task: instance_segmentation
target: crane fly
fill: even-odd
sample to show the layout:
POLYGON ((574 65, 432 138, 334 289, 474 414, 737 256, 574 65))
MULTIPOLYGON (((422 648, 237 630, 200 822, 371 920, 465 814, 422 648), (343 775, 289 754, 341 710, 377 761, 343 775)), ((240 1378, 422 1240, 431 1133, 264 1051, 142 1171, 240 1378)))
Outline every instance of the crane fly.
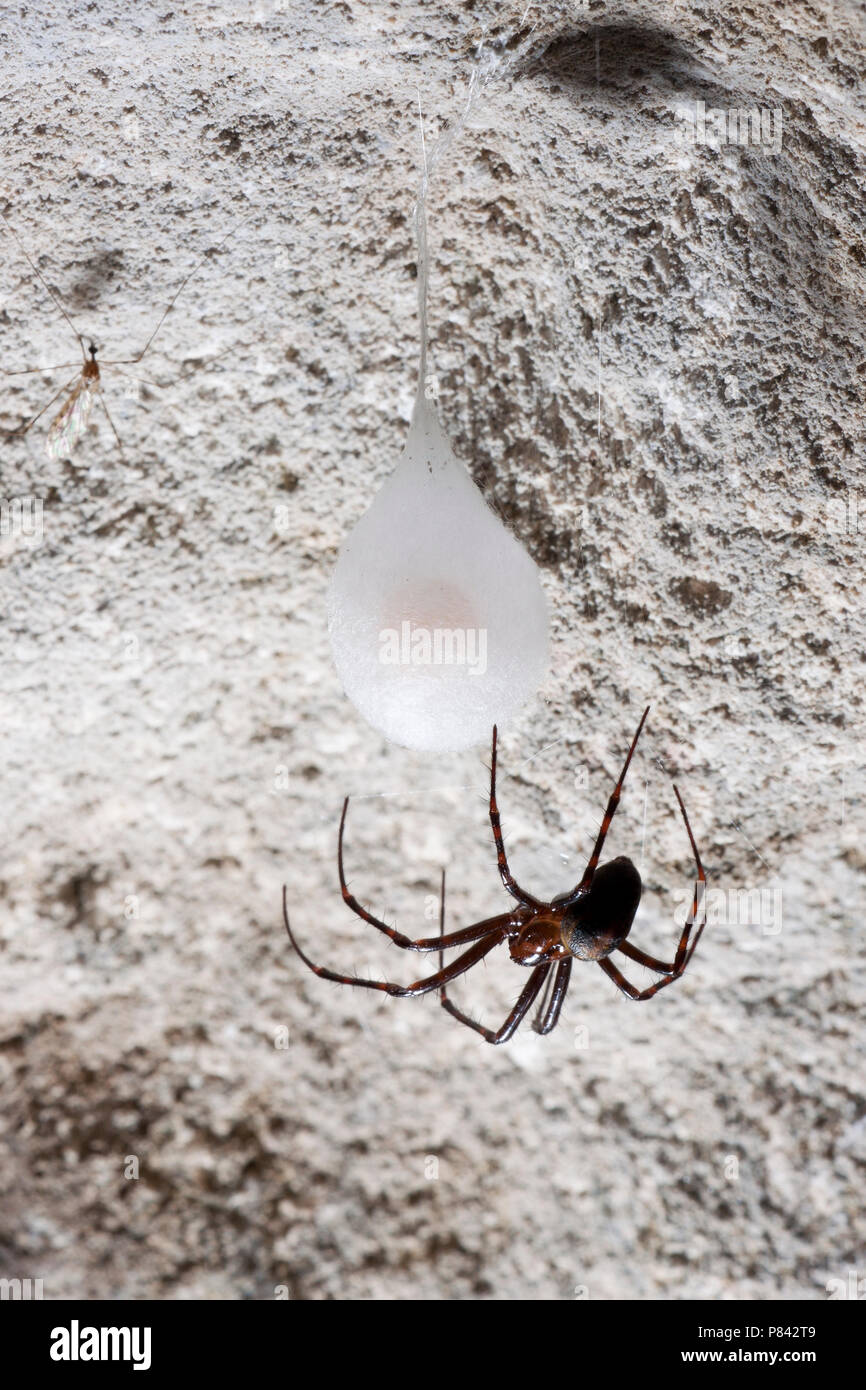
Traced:
MULTIPOLYGON (((53 366, 2 372, 5 377, 37 373, 47 374, 74 366, 78 370, 37 413, 16 429, 4 432, 10 437, 23 436, 62 398, 62 404, 50 424, 46 439, 46 453, 50 459, 69 458, 85 431, 94 405, 97 401, 107 419, 121 455, 125 457, 122 441, 103 397, 100 366, 109 366, 130 377, 123 369, 140 363, 148 352, 180 294, 209 257, 209 251, 183 279, 166 306, 140 352, 134 358, 97 360, 98 346, 79 331, 65 307, 48 284, 37 265, 25 249, 4 213, 0 212, 0 217, 15 240, 21 253, 78 342, 82 357, 82 363, 63 363, 53 366)), ((218 252, 248 218, 244 219, 212 249, 218 252)))
MULTIPOLYGON (((70 457, 75 444, 84 432, 94 403, 101 388, 100 372, 96 357, 98 349, 91 341, 80 375, 74 385, 67 383, 39 414, 44 414, 63 392, 69 391, 60 410, 51 422, 46 441, 46 454, 52 459, 70 457)), ((122 444, 107 408, 99 398, 122 453, 122 444)), ((38 419, 37 415, 18 433, 24 433, 38 419)))

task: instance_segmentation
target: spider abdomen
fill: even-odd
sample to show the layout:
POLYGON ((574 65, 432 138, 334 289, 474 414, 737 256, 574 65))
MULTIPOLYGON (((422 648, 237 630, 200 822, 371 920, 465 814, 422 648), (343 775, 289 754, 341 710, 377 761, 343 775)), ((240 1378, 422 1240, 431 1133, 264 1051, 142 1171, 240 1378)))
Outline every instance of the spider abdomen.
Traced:
POLYGON ((561 927, 561 941, 570 954, 581 960, 600 960, 607 956, 628 936, 640 901, 642 887, 639 871, 627 857, 620 857, 602 866, 597 870, 590 888, 565 912, 561 927))

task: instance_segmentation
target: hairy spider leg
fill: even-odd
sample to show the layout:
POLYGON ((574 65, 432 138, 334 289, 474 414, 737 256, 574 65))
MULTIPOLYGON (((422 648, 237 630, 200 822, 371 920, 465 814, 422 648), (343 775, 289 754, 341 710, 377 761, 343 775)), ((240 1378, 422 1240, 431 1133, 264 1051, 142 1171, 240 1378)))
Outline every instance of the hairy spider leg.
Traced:
POLYGON ((558 962, 556 970, 551 979, 552 983, 532 1025, 533 1030, 540 1035, 545 1035, 551 1032, 557 1025, 569 985, 574 958, 570 956, 558 962))
MULTIPOLYGON (((494 1031, 483 1026, 463 1011, 448 998, 444 981, 440 987, 440 1003, 445 1010, 460 1022, 476 1031, 488 1042, 495 1045, 508 1041, 528 1011, 542 986, 551 968, 550 963, 542 963, 534 969, 515 1005, 500 1028, 494 1031)), ((440 899, 440 971, 443 971, 444 944, 447 939, 444 934, 445 906, 445 873, 444 868, 442 872, 440 899)), ((564 994, 564 987, 555 1011, 557 1019, 564 994)), ((563 965, 571 962, 562 962, 557 972, 558 980, 563 965)))
POLYGON ((283 912, 285 925, 290 941, 302 960, 316 975, 340 984, 347 984, 382 991, 396 997, 417 997, 453 980, 476 964, 508 935, 507 925, 490 929, 483 938, 479 940, 447 967, 426 978, 405 986, 390 982, 374 981, 338 973, 315 964, 302 950, 291 929, 287 908, 287 891, 284 885, 283 894, 283 912))
POLYGON ((362 919, 387 935, 395 944, 403 949, 422 952, 438 951, 443 943, 446 948, 467 944, 513 921, 514 913, 501 914, 450 934, 442 944, 438 937, 412 940, 366 910, 350 892, 345 878, 343 858, 343 841, 349 798, 344 799, 338 838, 338 868, 342 897, 351 910, 362 919))
POLYGON ((678 788, 673 786, 682 813, 697 868, 697 875, 691 911, 683 929, 673 963, 665 964, 624 940, 617 949, 639 963, 665 976, 642 991, 631 984, 609 958, 598 962, 605 972, 629 998, 638 1001, 649 999, 660 990, 682 976, 693 956, 707 922, 707 913, 705 900, 706 876, 684 805, 678 788), (690 946, 689 941, 702 901, 704 905, 702 921, 690 946))
POLYGON ((502 836, 500 816, 496 798, 497 748, 497 728, 494 724, 492 740, 490 798, 489 799, 489 813, 497 854, 497 862, 501 879, 507 891, 525 906, 540 907, 540 901, 519 887, 509 870, 502 836))
POLYGON ((629 766, 650 708, 646 707, 636 733, 633 739, 620 775, 609 800, 596 843, 582 879, 575 892, 581 892, 590 887, 599 862, 601 851, 619 802, 622 789, 629 766))
POLYGON ((476 1031, 489 1043, 497 1045, 508 1041, 519 1026, 540 991, 551 968, 551 964, 543 962, 534 968, 516 1003, 499 1029, 494 1031, 477 1022, 459 1008, 448 998, 443 985, 440 989, 440 1001, 445 1010, 462 1023, 476 1031))

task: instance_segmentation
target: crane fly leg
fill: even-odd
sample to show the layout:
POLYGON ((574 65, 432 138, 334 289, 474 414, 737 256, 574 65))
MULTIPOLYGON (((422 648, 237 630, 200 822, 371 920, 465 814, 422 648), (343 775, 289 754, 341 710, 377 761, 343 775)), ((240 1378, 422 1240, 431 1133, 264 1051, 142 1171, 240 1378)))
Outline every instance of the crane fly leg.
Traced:
POLYGON ((16 369, 9 371, 5 370, 0 373, 0 375, 6 376, 30 374, 37 374, 41 373, 47 375, 56 371, 76 367, 80 368, 81 364, 77 363, 69 363, 57 364, 45 367, 39 367, 28 369, 16 369))
POLYGON ((125 454, 122 442, 100 391, 98 395, 98 400, 107 419, 113 433, 120 452, 121 458, 125 460, 125 454))
POLYGON ((77 375, 60 388, 52 398, 32 417, 23 425, 12 431, 6 432, 11 436, 17 435, 24 436, 30 429, 66 392, 71 391, 75 383, 80 379, 77 375))

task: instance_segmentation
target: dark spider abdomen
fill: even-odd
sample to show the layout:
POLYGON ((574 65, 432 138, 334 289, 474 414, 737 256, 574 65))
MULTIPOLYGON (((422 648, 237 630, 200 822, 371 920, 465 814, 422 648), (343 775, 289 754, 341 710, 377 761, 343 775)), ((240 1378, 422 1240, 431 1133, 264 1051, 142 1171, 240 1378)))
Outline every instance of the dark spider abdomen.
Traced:
POLYGON ((607 956, 628 936, 640 901, 642 889, 640 874, 629 858, 619 857, 601 866, 597 871, 590 888, 564 915, 561 930, 562 941, 572 955, 582 960, 598 960, 607 956))

